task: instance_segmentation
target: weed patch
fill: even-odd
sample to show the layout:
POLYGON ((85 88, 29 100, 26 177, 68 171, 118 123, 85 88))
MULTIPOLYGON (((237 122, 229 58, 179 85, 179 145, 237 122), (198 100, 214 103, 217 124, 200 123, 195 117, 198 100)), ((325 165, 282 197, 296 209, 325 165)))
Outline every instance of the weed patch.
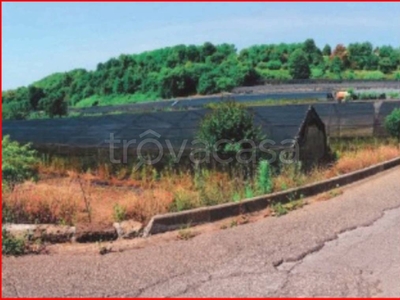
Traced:
POLYGON ((2 254, 7 255, 12 255, 16 256, 25 254, 26 252, 26 240, 21 238, 18 238, 14 237, 10 234, 4 228, 2 231, 2 254))
POLYGON ((186 228, 178 231, 178 239, 183 240, 187 240, 191 239, 197 235, 197 233, 188 228, 186 228))
POLYGON ((277 217, 282 216, 288 213, 289 212, 287 208, 280 203, 275 203, 277 204, 273 204, 271 208, 272 210, 272 215, 277 217))

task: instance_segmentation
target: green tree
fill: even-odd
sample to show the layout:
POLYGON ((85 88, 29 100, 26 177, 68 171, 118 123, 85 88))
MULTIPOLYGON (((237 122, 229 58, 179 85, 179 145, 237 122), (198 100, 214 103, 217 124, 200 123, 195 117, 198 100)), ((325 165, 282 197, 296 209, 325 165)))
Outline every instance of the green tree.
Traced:
POLYGON ((379 68, 382 72, 387 74, 395 70, 396 66, 391 60, 389 57, 384 57, 379 60, 379 68))
POLYGON ((61 91, 57 91, 49 94, 44 98, 41 99, 39 103, 39 107, 42 108, 47 115, 52 118, 55 116, 59 116, 60 117, 67 114, 67 108, 68 110, 67 102, 63 99, 65 98, 65 94, 61 91))
POLYGON ((302 48, 307 58, 309 65, 311 65, 315 66, 319 64, 323 61, 322 53, 319 48, 315 45, 315 43, 313 39, 307 39, 304 43, 303 47, 302 48))
POLYGON ((209 42, 205 42, 203 46, 202 47, 202 53, 203 62, 206 60, 204 59, 214 54, 217 50, 217 49, 213 44, 209 42))
POLYGON ((323 49, 322 52, 324 56, 330 56, 332 54, 332 50, 330 45, 326 44, 323 49))
POLYGON ((205 72, 200 76, 198 85, 197 90, 198 93, 204 95, 216 93, 218 90, 217 86, 216 81, 218 77, 215 73, 216 72, 205 72))
POLYGON ((161 96, 164 98, 179 97, 194 94, 196 91, 196 83, 188 70, 182 67, 178 67, 171 70, 166 71, 161 78, 161 96))
POLYGON ((339 57, 342 62, 343 66, 345 69, 350 67, 350 64, 348 51, 346 47, 342 44, 338 44, 333 51, 331 58, 332 59, 335 57, 339 57))
POLYGON ((357 43, 349 44, 348 48, 347 48, 349 55, 350 66, 354 69, 360 69, 360 70, 364 69, 367 65, 371 55, 375 55, 373 53, 373 49, 372 44, 368 42, 363 42, 365 43, 357 43))
POLYGON ((45 97, 45 94, 42 88, 40 88, 36 87, 32 85, 28 87, 28 100, 30 103, 33 110, 37 110, 38 106, 40 100, 45 97))
MULTIPOLYGON (((50 102, 58 91, 62 91, 64 101, 71 105, 77 105, 81 100, 93 96, 103 96, 129 94, 146 94, 155 97, 172 97, 176 95, 188 96, 196 91, 202 94, 208 94, 228 90, 240 85, 256 85, 261 79, 276 78, 282 79, 297 78, 309 78, 307 69, 311 69, 313 78, 323 78, 331 64, 327 62, 337 56, 342 62, 341 70, 379 70, 388 73, 398 70, 400 63, 400 49, 389 46, 373 47, 369 42, 350 44, 347 48, 339 43, 333 50, 326 44, 322 51, 317 47, 313 39, 308 39, 303 43, 288 43, 255 45, 242 50, 238 54, 235 46, 227 43, 216 45, 208 42, 201 45, 178 45, 130 55, 121 55, 98 64, 96 69, 92 71, 77 69, 63 73, 54 73, 32 84, 29 88, 23 87, 2 93, 3 108, 7 111, 2 114, 21 119, 26 115, 24 108, 19 113, 17 107, 25 107, 25 103, 30 104, 32 110, 40 109, 40 103, 50 102), (300 50, 306 58, 308 66, 297 57, 296 64, 289 62, 290 58, 297 56, 300 50), (15 102, 24 103, 5 106, 15 102), (292 70, 291 74, 285 70, 292 70)), ((334 63, 335 74, 339 74, 336 62, 334 63)), ((369 71, 364 77, 371 76, 369 71)))
POLYGON ((330 71, 335 74, 335 75, 340 76, 340 75, 344 68, 343 69, 343 64, 341 60, 338 56, 335 56, 332 60, 330 66, 330 71))
POLYGON ((13 101, 8 103, 4 103, 2 109, 2 115, 4 119, 17 120, 23 120, 27 118, 29 116, 31 109, 30 103, 27 101, 13 101))
POLYGON ((366 61, 365 69, 368 70, 377 70, 378 68, 379 61, 379 57, 375 54, 371 54, 366 61))
POLYGON ((305 54, 301 49, 297 49, 290 55, 289 60, 289 71, 291 76, 295 79, 309 79, 311 74, 311 72, 306 55, 305 54))
POLYGON ((112 86, 112 92, 115 94, 122 94, 124 92, 124 88, 123 79, 122 81, 119 77, 115 78, 112 86))

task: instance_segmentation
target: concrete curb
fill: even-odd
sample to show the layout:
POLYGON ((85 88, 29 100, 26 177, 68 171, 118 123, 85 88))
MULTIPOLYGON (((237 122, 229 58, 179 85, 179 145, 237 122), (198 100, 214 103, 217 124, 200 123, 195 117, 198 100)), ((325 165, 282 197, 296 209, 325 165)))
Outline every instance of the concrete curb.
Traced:
POLYGON ((306 197, 313 196, 340 186, 344 186, 363 179, 394 167, 400 165, 400 157, 399 157, 367 168, 326 180, 281 192, 279 192, 247 199, 237 203, 228 203, 209 207, 205 207, 174 213, 169 213, 161 215, 157 215, 153 217, 145 228, 143 234, 144 237, 154 234, 161 233, 178 229, 188 225, 198 225, 204 223, 216 221, 229 217, 236 216, 245 213, 258 211, 264 209, 273 203, 285 203, 302 196, 306 197))
POLYGON ((74 242, 83 243, 101 241, 112 241, 118 239, 130 239, 138 236, 142 231, 143 227, 141 223, 132 220, 128 220, 108 226, 93 226, 90 224, 81 224, 76 227, 50 224, 13 224, 9 223, 3 224, 2 228, 15 237, 25 239, 29 241, 35 241, 40 240, 41 242, 54 243, 61 243, 74 242))

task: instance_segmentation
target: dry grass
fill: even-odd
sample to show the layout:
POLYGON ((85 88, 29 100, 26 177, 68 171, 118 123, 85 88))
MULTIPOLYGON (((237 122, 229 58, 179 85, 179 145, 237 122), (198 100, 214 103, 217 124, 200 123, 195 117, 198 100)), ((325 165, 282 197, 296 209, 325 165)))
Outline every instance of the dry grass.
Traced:
POLYGON ((89 222, 89 212, 93 223, 109 223, 113 222, 113 212, 116 204, 124 208, 126 212, 125 218, 133 218, 143 222, 148 220, 154 214, 167 212, 173 200, 172 193, 161 189, 145 190, 134 188, 106 186, 104 187, 92 185, 86 180, 83 185, 86 196, 90 199, 90 211, 88 212, 78 181, 68 178, 59 178, 55 179, 49 179, 40 181, 36 184, 28 182, 18 186, 14 191, 10 192, 4 191, 2 196, 3 198, 3 211, 5 210, 20 222, 33 223, 55 223, 68 224, 85 223, 89 222))
POLYGON ((318 168, 311 171, 306 174, 296 171, 294 166, 287 166, 283 171, 283 172, 274 178, 274 191, 278 191, 300 186, 323 180, 362 169, 387 160, 393 159, 400 156, 400 149, 395 146, 387 145, 383 145, 377 147, 367 146, 363 149, 358 149, 351 151, 340 152, 338 161, 332 166, 328 168, 318 168))
POLYGON ((400 156, 400 149, 394 146, 384 145, 376 148, 371 147, 367 147, 364 149, 355 151, 347 152, 341 154, 339 159, 335 165, 331 168, 325 172, 325 177, 328 178, 362 169, 387 160, 393 159, 400 156))
MULTIPOLYGON (((104 165, 95 172, 88 172, 81 174, 68 168, 64 165, 58 162, 64 176, 53 176, 57 169, 54 164, 51 169, 42 170, 45 175, 37 184, 28 182, 17 186, 13 191, 3 191, 3 221, 12 218, 14 222, 33 223, 59 223, 66 224, 87 223, 90 219, 94 223, 112 223, 115 219, 115 206, 122 210, 124 219, 134 219, 141 222, 147 222, 152 216, 170 211, 179 211, 187 209, 233 201, 237 197, 244 198, 246 195, 244 191, 246 186, 253 189, 254 183, 237 178, 232 178, 227 174, 214 171, 203 171, 195 176, 189 173, 180 173, 168 171, 159 174, 153 169, 149 168, 134 176, 127 176, 127 170, 121 169, 116 175, 112 176, 110 170, 104 165), (90 204, 85 203, 84 194, 90 204), (82 190, 79 183, 78 175, 82 184, 82 190)), ((273 191, 279 191, 330 178, 373 165, 380 162, 400 156, 400 151, 396 146, 385 145, 377 147, 366 146, 362 149, 356 149, 339 153, 339 160, 329 168, 319 168, 305 174, 296 169, 294 165, 285 167, 280 174, 273 178, 273 191)))

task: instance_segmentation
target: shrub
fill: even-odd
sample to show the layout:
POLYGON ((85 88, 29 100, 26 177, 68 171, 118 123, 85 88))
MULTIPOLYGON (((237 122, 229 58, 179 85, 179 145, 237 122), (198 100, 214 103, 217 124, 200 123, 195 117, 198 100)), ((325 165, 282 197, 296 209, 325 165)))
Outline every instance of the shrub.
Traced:
POLYGON ((211 150, 221 154, 236 153, 243 149, 248 149, 253 146, 243 141, 248 140, 253 141, 256 145, 263 138, 261 134, 261 129, 253 124, 253 116, 246 108, 246 107, 233 101, 226 101, 214 106, 209 114, 201 121, 197 135, 199 139, 208 144, 211 150), (222 143, 223 140, 227 142, 222 143))
POLYGON ((400 110, 399 108, 392 110, 391 114, 386 117, 385 122, 385 127, 389 134, 394 137, 397 138, 399 143, 400 143, 400 110))
POLYGON ((272 190, 273 185, 271 173, 271 167, 268 161, 260 161, 259 166, 257 172, 257 188, 259 193, 262 194, 266 194, 271 192, 272 190))
POLYGON ((36 179, 37 173, 37 164, 36 151, 31 149, 29 144, 21 145, 17 142, 11 141, 9 136, 4 136, 2 142, 2 179, 3 177, 2 183, 12 188, 18 183, 22 182, 29 179, 36 179))

